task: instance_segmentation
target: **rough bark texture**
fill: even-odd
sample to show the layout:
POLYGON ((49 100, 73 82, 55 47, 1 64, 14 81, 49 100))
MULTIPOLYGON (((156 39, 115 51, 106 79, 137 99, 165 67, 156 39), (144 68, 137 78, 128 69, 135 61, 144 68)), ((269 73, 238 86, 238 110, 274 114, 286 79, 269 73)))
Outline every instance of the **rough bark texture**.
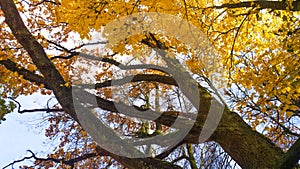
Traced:
MULTIPOLYGON (((292 161, 294 162, 298 160, 297 158, 290 158, 298 152, 300 146, 296 146, 292 154, 285 154, 265 137, 257 132, 252 130, 242 119, 239 115, 226 109, 223 114, 223 116, 218 128, 210 139, 218 142, 229 155, 243 168, 277 168, 279 160, 282 164, 286 164, 292 161)), ((6 22, 19 42, 25 48, 40 71, 48 82, 47 87, 53 91, 57 99, 65 111, 77 121, 77 117, 74 109, 71 89, 62 85, 66 82, 64 80, 50 60, 48 58, 43 48, 34 38, 25 26, 12 0, 0 0, 1 10, 5 13, 6 22)), ((98 147, 98 153, 112 156, 114 158, 128 168, 179 168, 178 166, 155 158, 133 159, 123 157, 112 154, 98 147)), ((193 128, 184 140, 186 143, 197 143, 201 129, 208 113, 211 101, 212 98, 201 88, 199 88, 201 100, 198 118, 193 128)), ((168 120, 172 121, 174 117, 169 117, 160 117, 161 122, 165 121, 166 125, 168 120)), ((27 74, 27 79, 32 80, 36 79, 42 81, 44 79, 27 74)), ((3 63, 10 64, 9 62, 0 61, 3 63)), ((294 6, 298 9, 298 5, 294 6)), ((26 74, 25 70, 23 73, 26 74)))
MULTIPOLYGON (((267 1, 259 0, 257 1, 253 1, 234 3, 225 4, 218 6, 211 7, 214 8, 220 9, 225 8, 243 8, 247 7, 250 8, 254 7, 259 6, 260 9, 266 9, 281 10, 285 10, 289 7, 287 1, 267 1)), ((298 1, 292 1, 292 5, 293 7, 289 10, 292 11, 299 11, 300 9, 300 2, 298 1)))
MULTIPOLYGON (((292 146, 288 151, 288 152, 284 154, 284 156, 278 163, 278 168, 285 169, 292 168, 296 166, 297 165, 300 158, 300 139, 298 139, 292 146)), ((299 165, 296 167, 299 168, 299 165)))
MULTIPOLYGON (((247 124, 243 120, 237 113, 231 111, 226 107, 223 113, 222 118, 216 130, 209 140, 213 140, 220 144, 223 149, 243 168, 276 168, 278 162, 284 155, 282 150, 261 134, 255 131, 247 124)), ((207 118, 206 116, 208 113, 212 98, 209 93, 202 88, 199 88, 201 98, 200 101, 200 109, 196 127, 190 132, 200 131, 203 125, 203 121, 207 118)), ((199 136, 199 133, 193 133, 193 135, 199 136)), ((219 107, 219 105, 215 102, 214 106, 219 107)))
MULTIPOLYGON (((71 88, 64 86, 65 82, 61 75, 52 63, 48 58, 43 48, 36 40, 28 30, 24 24, 21 18, 13 1, 11 0, 1 0, 0 3, 1 9, 5 15, 5 20, 14 35, 18 41, 26 50, 29 54, 34 63, 44 76, 45 79, 47 79, 49 86, 53 91, 57 99, 67 114, 68 113, 74 120, 78 121, 74 108, 73 103, 71 88)), ((177 168, 177 166, 171 163, 155 159, 156 158, 136 159, 126 158, 111 154, 112 157, 119 160, 120 163, 129 168, 134 168, 138 169, 143 168, 148 168, 144 166, 152 166, 153 169, 156 166, 160 166, 157 168, 177 168)), ((98 152, 100 155, 103 151, 98 152)), ((99 148, 99 151, 104 149, 99 148)))
POLYGON ((24 24, 22 19, 19 14, 13 1, 9 0, 1 0, 0 2, 1 8, 5 15, 5 20, 14 35, 18 41, 26 50, 30 56, 33 62, 38 68, 44 76, 45 80, 49 82, 49 86, 53 91, 56 97, 62 106, 74 119, 77 119, 74 109, 71 102, 68 100, 72 100, 71 89, 64 86, 65 82, 63 78, 50 60, 47 56, 43 48, 32 35, 28 30, 24 24))
POLYGON ((226 110, 224 113, 221 121, 218 128, 212 137, 212 140, 218 142, 227 153, 243 168, 275 168, 276 164, 282 157, 283 151, 262 135, 254 130, 242 120, 240 116, 233 112, 226 110))

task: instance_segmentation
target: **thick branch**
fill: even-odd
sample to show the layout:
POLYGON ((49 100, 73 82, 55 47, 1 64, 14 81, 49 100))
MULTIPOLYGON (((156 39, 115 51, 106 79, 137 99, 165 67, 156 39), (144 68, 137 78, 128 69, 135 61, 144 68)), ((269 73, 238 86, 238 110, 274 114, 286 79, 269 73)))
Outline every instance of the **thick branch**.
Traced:
MULTIPOLYGON (((282 156, 283 152, 261 134, 254 131, 235 113, 233 113, 226 109, 223 114, 222 120, 212 139, 218 142, 230 156, 240 164, 243 168, 274 168, 275 164, 282 156)), ((56 97, 66 112, 78 121, 73 105, 71 88, 64 87, 65 81, 55 67, 47 57, 42 47, 34 38, 26 28, 12 0, 1 0, 0 2, 1 8, 5 14, 6 20, 14 35, 27 51, 35 64, 47 80, 50 81, 49 86, 54 92, 56 97)), ((136 159, 132 159, 111 154, 109 155, 129 168, 145 168, 146 165, 149 168, 180 168, 172 164, 154 158, 136 159)), ((200 94, 201 100, 198 119, 194 127, 199 130, 192 130, 187 137, 194 137, 197 142, 197 136, 204 122, 203 117, 208 114, 210 106, 210 98, 206 98, 201 95, 200 94)), ((189 93, 189 91, 183 91, 189 98, 191 102, 198 100, 193 98, 195 93, 189 93)), ((257 1, 257 3, 261 3, 261 8, 270 8, 272 7, 263 6, 263 3, 272 3, 269 1, 257 1)), ((158 51, 161 55, 165 55, 165 51, 158 51)), ((299 9, 299 5, 294 5, 294 9, 299 9)), ((174 65, 174 72, 179 70, 174 65)), ((284 2, 273 2, 283 5, 284 2)), ((185 90, 190 90, 187 86, 185 90)), ((229 8, 230 4, 226 6, 229 8)), ((225 6, 216 8, 227 7, 225 6)), ((191 82, 185 82, 189 84, 191 82)), ((101 150, 101 147, 97 152, 101 150)))
MULTIPOLYGON (((74 108, 72 95, 71 88, 64 86, 65 82, 63 78, 47 56, 43 48, 32 35, 28 30, 24 24, 13 1, 11 0, 1 0, 0 3, 1 9, 4 13, 6 22, 10 28, 12 32, 18 41, 26 50, 29 54, 34 63, 48 81, 50 81, 49 86, 54 92, 57 99, 67 114, 68 113, 75 120, 79 122, 74 108)), ((177 166, 167 162, 163 162, 154 158, 139 159, 139 160, 119 156, 111 154, 111 158, 112 157, 120 162, 127 167, 132 168, 142 168, 146 166, 152 166, 152 168, 179 168, 177 166)))
POLYGON ((246 123, 242 119, 237 113, 231 112, 226 108, 223 114, 222 119, 217 129, 212 136, 212 140, 213 140, 220 144, 225 151, 243 168, 277 168, 276 165, 283 156, 283 151, 268 139, 261 134, 255 131, 246 123))
MULTIPOLYGON (((265 9, 282 10, 286 10, 288 7, 288 5, 286 1, 264 1, 260 0, 258 1, 254 1, 242 2, 230 4, 223 4, 219 6, 215 6, 209 7, 208 8, 222 9, 223 8, 247 8, 258 7, 261 9, 265 9)), ((290 8, 290 11, 299 11, 300 9, 300 1, 293 1, 292 4, 293 8, 290 8)))
POLYGON ((65 82, 63 78, 59 72, 49 59, 46 54, 43 48, 28 30, 24 24, 13 1, 11 0, 1 0, 0 3, 1 9, 4 13, 6 22, 10 28, 13 34, 21 45, 22 45, 29 54, 33 62, 37 67, 47 81, 52 82, 47 85, 53 90, 56 97, 67 113, 71 115, 76 120, 76 114, 73 106, 71 101, 72 101, 71 89, 65 86, 64 87, 65 82))
POLYGON ((285 169, 293 168, 297 165, 300 158, 300 140, 298 137, 298 139, 285 154, 283 158, 280 161, 278 168, 285 169))
POLYGON ((197 164, 194 156, 193 146, 190 144, 186 144, 186 146, 188 154, 188 160, 192 169, 197 169, 198 168, 196 164, 197 164))
POLYGON ((98 107, 104 110, 105 110, 122 114, 131 117, 144 119, 149 120, 158 120, 158 122, 167 126, 171 126, 178 117, 180 119, 177 119, 178 126, 174 126, 174 125, 171 127, 176 127, 181 128, 187 124, 190 120, 194 114, 189 113, 189 114, 173 111, 157 112, 151 109, 144 109, 140 107, 134 105, 130 106, 120 101, 121 102, 115 102, 98 97, 91 94, 85 91, 78 91, 81 93, 75 94, 80 96, 82 97, 78 98, 78 99, 81 103, 90 105, 89 109, 90 108, 96 108, 98 107), (93 102, 95 97, 97 102, 93 102))
POLYGON ((47 81, 43 77, 36 74, 24 68, 19 66, 14 62, 9 59, 5 60, 0 60, 0 64, 4 65, 7 69, 13 72, 17 72, 18 74, 23 76, 23 78, 29 81, 34 82, 39 85, 44 84, 45 88, 49 89, 49 86, 47 81))
POLYGON ((156 82, 168 85, 178 86, 178 85, 175 79, 169 76, 166 76, 154 74, 136 74, 138 75, 133 75, 127 76, 121 79, 109 80, 100 83, 92 84, 85 84, 73 85, 76 86, 86 89, 97 89, 107 87, 122 85, 133 82, 143 82, 141 81, 148 82, 156 82))
MULTIPOLYGON (((224 107, 219 102, 215 102, 212 96, 208 93, 206 89, 201 88, 201 86, 198 86, 199 91, 200 95, 200 103, 198 116, 197 121, 193 128, 198 128, 198 132, 195 132, 195 134, 191 134, 192 130, 186 137, 190 137, 194 135, 198 136, 198 138, 196 137, 193 139, 201 141, 202 138, 199 138, 199 131, 206 133, 210 133, 216 123, 213 119, 218 119, 219 113, 217 112, 223 111, 223 116, 216 130, 213 135, 208 139, 218 142, 229 155, 243 168, 274 168, 276 164, 282 157, 283 151, 273 143, 261 134, 255 131, 253 131, 251 127, 242 120, 242 118, 235 113, 230 111, 225 105, 224 112, 223 109, 224 107), (206 128, 202 129, 203 123, 209 123, 206 128), (212 117, 209 122, 206 122, 207 118, 208 115, 212 117), (216 112, 210 112, 211 108, 216 112)), ((150 33, 150 35, 142 42, 151 47, 165 50, 169 47, 167 47, 157 39, 156 39, 154 35, 150 33), (148 40, 151 39, 156 42, 156 44, 150 43, 152 42, 148 40)), ((179 70, 180 64, 176 64, 176 60, 173 61, 166 57, 163 57, 167 63, 169 68, 173 66, 179 70)), ((182 92, 192 101, 191 97, 189 98, 192 94, 187 94, 190 92, 187 90, 182 92)), ((165 56, 164 51, 160 50, 156 50, 161 56, 165 56)))

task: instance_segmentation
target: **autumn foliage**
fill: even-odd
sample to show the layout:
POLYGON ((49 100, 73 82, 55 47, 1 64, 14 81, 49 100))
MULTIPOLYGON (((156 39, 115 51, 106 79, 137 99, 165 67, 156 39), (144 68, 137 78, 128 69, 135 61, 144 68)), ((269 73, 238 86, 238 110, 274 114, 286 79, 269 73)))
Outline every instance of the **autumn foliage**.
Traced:
POLYGON ((40 93, 44 95, 54 95, 58 103, 44 110, 48 115, 49 126, 44 133, 51 140, 59 139, 59 144, 47 158, 41 158, 33 154, 35 161, 32 168, 73 168, 101 168, 107 166, 138 168, 149 166, 156 168, 214 168, 229 168, 238 165, 244 168, 293 168, 300 157, 299 141, 300 85, 300 45, 299 12, 300 1, 234 1, 156 0, 122 0, 116 1, 80 0, 23 0, 1 0, 0 25, 1 46, 0 55, 0 91, 1 119, 15 108, 12 101, 20 95, 29 95, 33 93, 40 93), (157 49, 173 53, 173 60, 179 59, 184 72, 188 72, 199 85, 200 101, 199 114, 193 127, 181 143, 168 152, 160 154, 160 149, 147 150, 153 157, 142 159, 131 159, 113 154, 101 148, 81 126, 74 111, 71 89, 73 85, 88 89, 88 93, 98 98, 99 111, 94 113, 104 123, 109 126, 120 136, 133 138, 138 137, 146 138, 171 132, 172 119, 188 114, 191 109, 188 103, 182 99, 184 94, 169 73, 156 69, 143 69, 132 66, 138 64, 150 64, 162 68, 168 65, 157 49), (213 48, 216 56, 207 61, 187 44, 183 44, 179 39, 156 32, 147 32, 143 34, 131 35, 111 46, 106 40, 110 36, 104 33, 99 40, 93 39, 95 34, 101 34, 105 26, 119 18, 143 12, 156 12, 175 16, 186 20, 201 31, 213 48), (209 110, 210 103, 216 95, 208 79, 216 72, 221 70, 222 79, 213 79, 224 84, 224 100, 226 104, 221 121, 215 133, 204 143, 198 142, 199 134, 209 110), (120 112, 112 105, 123 102, 126 106, 144 111, 149 109, 164 114, 160 118, 151 121, 137 117, 129 117, 127 112, 120 112), (92 77, 84 77, 91 72, 90 67, 95 68, 92 77), (121 82, 127 78, 131 78, 130 82, 121 82), (15 4, 19 14, 14 9, 15 4))

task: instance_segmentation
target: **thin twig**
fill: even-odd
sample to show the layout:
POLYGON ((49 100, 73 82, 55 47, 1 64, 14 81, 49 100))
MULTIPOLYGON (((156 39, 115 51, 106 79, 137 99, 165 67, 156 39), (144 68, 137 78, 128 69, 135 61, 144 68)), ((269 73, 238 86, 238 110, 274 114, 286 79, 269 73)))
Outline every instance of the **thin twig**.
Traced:
POLYGON ((8 97, 9 99, 15 102, 18 106, 18 113, 23 114, 23 113, 38 112, 43 112, 45 111, 46 113, 53 112, 61 112, 65 110, 61 109, 54 109, 48 108, 32 109, 27 109, 21 110, 21 104, 13 98, 12 97, 8 97))

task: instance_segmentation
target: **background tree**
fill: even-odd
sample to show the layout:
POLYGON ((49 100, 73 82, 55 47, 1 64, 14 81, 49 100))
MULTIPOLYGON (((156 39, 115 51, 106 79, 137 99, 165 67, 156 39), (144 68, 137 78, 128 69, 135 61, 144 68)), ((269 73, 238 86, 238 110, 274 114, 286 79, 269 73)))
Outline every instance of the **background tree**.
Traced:
MULTIPOLYGON (((7 98, 10 93, 14 95, 28 95, 38 91, 44 94, 55 94, 58 104, 43 110, 49 114, 49 127, 45 134, 52 140, 59 134, 61 142, 47 158, 40 158, 34 154, 30 157, 35 159, 35 168, 43 167, 70 168, 98 168, 112 166, 134 168, 179 168, 220 167, 229 168, 235 165, 231 158, 243 168, 293 168, 299 160, 299 92, 299 17, 300 3, 296 1, 233 1, 203 2, 183 0, 149 1, 48 1, 22 1, 0 0, 1 12, 0 29, 2 49, 0 53, 1 75, 0 81, 3 86, 2 98, 7 98), (228 84, 226 91, 229 106, 225 108, 222 118, 215 132, 208 140, 213 142, 199 144, 199 135, 209 111, 210 105, 215 95, 199 82, 198 88, 201 101, 195 124, 186 137, 173 149, 160 154, 159 149, 151 151, 154 157, 134 159, 116 155, 101 148, 81 127, 74 108, 72 95, 71 84, 74 73, 74 63, 85 62, 91 66, 97 64, 101 69, 91 81, 96 87, 92 92, 85 92, 96 97, 100 110, 98 116, 121 135, 129 137, 142 137, 146 139, 151 134, 146 128, 154 129, 154 134, 167 134, 176 118, 180 118, 180 113, 188 113, 179 96, 186 93, 180 90, 172 77, 167 73, 157 70, 136 70, 127 66, 128 60, 119 59, 126 56, 147 63, 146 58, 157 49, 182 55, 185 64, 197 82, 208 78, 210 70, 204 69, 204 61, 197 56, 197 51, 191 51, 185 44, 181 44, 175 37, 167 37, 155 32, 132 36, 111 47, 106 46, 104 41, 96 42, 101 48, 88 49, 84 47, 91 45, 82 39, 91 37, 91 33, 119 17, 129 15, 138 12, 157 12, 170 14, 184 18, 203 31, 222 57, 228 84), (134 109, 159 111, 163 114, 155 121, 149 121, 136 117, 128 117, 128 111, 119 112, 115 105, 123 102, 129 111, 134 109), (121 70, 127 72, 128 77, 135 75, 132 81, 113 86, 110 80, 124 80, 127 76, 114 76, 121 70), (127 93, 126 98, 111 97, 117 91, 127 93), (88 53, 99 57, 88 57, 82 53, 88 53)), ((88 79, 78 79, 77 84, 84 84, 88 79)))

